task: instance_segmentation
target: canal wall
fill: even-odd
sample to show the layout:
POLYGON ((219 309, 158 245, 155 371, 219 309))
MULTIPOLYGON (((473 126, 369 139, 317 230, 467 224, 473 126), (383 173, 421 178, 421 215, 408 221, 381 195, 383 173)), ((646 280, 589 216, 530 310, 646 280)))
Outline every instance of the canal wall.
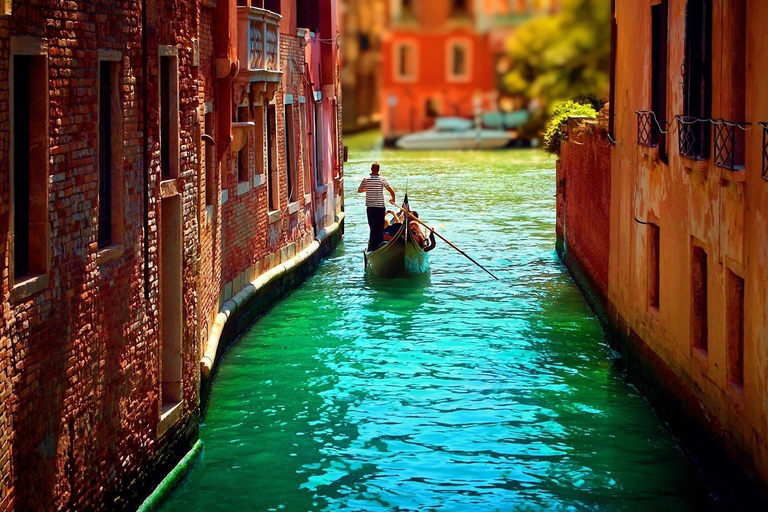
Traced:
MULTIPOLYGON (((222 357, 228 346, 247 330, 254 321, 268 311, 279 300, 313 274, 322 259, 330 254, 338 245, 343 237, 345 217, 343 211, 335 222, 320 232, 311 243, 297 254, 287 257, 280 263, 247 284, 229 300, 224 303, 214 322, 200 362, 201 376, 200 409, 205 414, 211 386, 222 357)), ((283 255, 291 254, 287 250, 283 255)))
POLYGON ((765 480, 761 473, 762 461, 755 460, 763 450, 761 433, 752 431, 752 449, 739 437, 741 429, 734 429, 723 419, 722 400, 739 398, 737 411, 743 414, 742 399, 727 388, 714 400, 690 373, 694 369, 699 376, 706 368, 701 352, 694 347, 681 354, 671 348, 681 344, 660 317, 659 304, 664 311, 687 319, 688 302, 680 298, 680 307, 670 307, 669 298, 658 295, 658 291, 673 293, 668 287, 687 270, 687 263, 667 268, 660 267, 657 257, 664 260, 672 256, 658 247, 659 240, 647 237, 647 225, 659 221, 654 215, 641 217, 632 215, 648 194, 647 189, 634 193, 617 190, 616 178, 625 188, 627 177, 616 170, 632 161, 639 165, 655 164, 638 151, 634 156, 626 154, 626 138, 613 147, 607 133, 607 124, 604 120, 590 121, 572 119, 567 126, 568 140, 563 143, 561 157, 557 165, 557 252, 600 321, 619 364, 652 404, 687 454, 695 463, 702 479, 725 508, 766 507, 765 480), (632 230, 642 232, 631 237, 617 230, 617 212, 629 213, 632 230), (631 289, 625 289, 614 267, 630 263, 623 277, 637 277, 631 289), (649 275, 659 271, 663 274, 657 286, 649 275), (628 307, 626 301, 642 304, 642 316, 634 306, 628 307), (634 254, 623 247, 626 242, 637 248, 634 254))

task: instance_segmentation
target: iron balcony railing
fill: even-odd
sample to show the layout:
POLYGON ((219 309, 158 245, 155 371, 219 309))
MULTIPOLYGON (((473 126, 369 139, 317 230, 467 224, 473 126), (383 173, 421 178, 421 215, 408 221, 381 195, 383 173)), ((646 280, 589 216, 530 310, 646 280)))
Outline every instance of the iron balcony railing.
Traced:
POLYGON ((281 74, 280 55, 280 29, 281 15, 265 9, 246 5, 238 7, 238 56, 242 66, 249 72, 263 75, 262 79, 269 80, 271 76, 281 74))
POLYGON ((762 156, 762 176, 764 180, 768 181, 768 123, 765 122, 761 122, 760 125, 763 129, 762 156))
POLYGON ((679 152, 681 156, 692 159, 699 160, 705 160, 709 158, 710 146, 710 121, 699 119, 694 117, 678 115, 676 118, 678 123, 679 141, 679 152))
POLYGON ((658 121, 654 112, 652 111, 636 111, 637 117, 638 145, 649 147, 657 147, 659 144, 663 122, 658 121))
POLYGON ((714 164, 720 167, 732 170, 739 168, 743 168, 745 161, 745 135, 744 128, 750 125, 746 123, 735 122, 722 119, 713 119, 711 123, 715 125, 714 146, 714 164))

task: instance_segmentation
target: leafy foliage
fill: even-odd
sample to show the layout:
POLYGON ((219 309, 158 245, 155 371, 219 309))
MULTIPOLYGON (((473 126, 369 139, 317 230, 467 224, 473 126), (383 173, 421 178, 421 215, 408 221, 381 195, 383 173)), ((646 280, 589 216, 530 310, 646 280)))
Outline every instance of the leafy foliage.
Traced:
POLYGON ((552 117, 545 131, 543 146, 546 151, 557 155, 560 151, 561 145, 565 137, 561 129, 567 122, 569 117, 579 116, 593 119, 597 117, 597 112, 593 107, 588 104, 583 104, 572 101, 560 102, 555 106, 552 117))
POLYGON ((508 54, 512 62, 510 71, 504 76, 504 85, 508 93, 518 95, 543 104, 543 115, 534 117, 533 122, 538 121, 540 130, 548 116, 553 114, 552 109, 558 102, 581 96, 594 98, 607 96, 609 86, 610 56, 610 0, 563 0, 562 10, 557 15, 535 18, 520 26, 508 44, 508 54))

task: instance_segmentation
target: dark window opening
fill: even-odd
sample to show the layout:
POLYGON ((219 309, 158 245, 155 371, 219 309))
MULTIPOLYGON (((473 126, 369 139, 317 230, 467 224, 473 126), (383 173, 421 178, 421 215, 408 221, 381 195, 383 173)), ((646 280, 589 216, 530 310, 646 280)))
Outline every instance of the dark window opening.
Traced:
POLYGON ((30 88, 31 58, 26 56, 14 56, 14 127, 13 131, 14 143, 14 274, 17 278, 29 274, 30 180, 30 88))
POLYGON ((686 7, 686 34, 684 76, 684 123, 680 133, 681 153, 688 158, 708 159, 710 150, 710 122, 697 122, 697 119, 709 120, 711 116, 712 70, 712 0, 688 0, 686 7))
POLYGON ((264 0, 264 7, 265 9, 276 13, 279 14, 281 13, 281 0, 264 0))
MULTIPOLYGON (((206 206, 214 205, 217 189, 217 185, 214 178, 216 165, 215 150, 214 146, 206 144, 204 147, 205 155, 205 196, 206 206)), ((204 119, 204 133, 213 137, 214 113, 206 113, 204 119)))
POLYGON ((414 13, 414 0, 402 0, 401 5, 401 17, 408 18, 413 17, 414 13))
MULTIPOLYGON (((246 137, 246 141, 242 149, 238 153, 238 182, 247 182, 249 179, 250 147, 250 132, 246 137)), ((244 122, 250 120, 249 111, 249 107, 238 107, 237 112, 238 121, 244 122)))
POLYGON ((459 45, 454 45, 452 53, 452 72, 454 76, 460 77, 466 75, 466 50, 463 46, 459 45))
POLYGON ((112 66, 110 62, 100 62, 99 123, 99 186, 98 191, 99 195, 98 202, 98 249, 104 248, 112 244, 112 144, 113 139, 112 126, 112 94, 113 90, 112 77, 112 66))
POLYGON ((319 4, 318 0, 297 0, 297 26, 301 28, 305 28, 315 32, 319 31, 320 25, 320 21, 319 4))
POLYGON ((267 155, 268 175, 267 185, 268 189, 268 204, 270 212, 278 209, 279 202, 277 177, 278 173, 278 161, 276 139, 276 109, 275 105, 269 105, 267 109, 267 145, 268 151, 267 155))
POLYGON ((410 74, 410 61, 411 48, 405 45, 401 45, 399 49, 399 74, 403 77, 408 77, 410 74))
POLYGON ((297 165, 294 125, 294 116, 293 105, 289 104, 285 105, 284 118, 286 149, 285 153, 286 157, 286 174, 288 198, 288 202, 292 202, 298 200, 298 194, 296 189, 298 188, 297 165))
POLYGON ((452 0, 452 16, 462 16, 468 14, 468 4, 467 0, 452 0))
POLYGON ((171 86, 170 82, 171 74, 171 57, 161 56, 160 59, 160 134, 161 156, 161 176, 164 180, 172 178, 170 166, 171 164, 171 146, 170 142, 171 136, 171 110, 170 106, 171 98, 171 86))
POLYGON ((13 127, 12 131, 13 163, 13 249, 13 277, 19 278, 29 275, 39 275, 47 272, 48 218, 48 172, 47 149, 49 138, 47 123, 48 95, 48 79, 45 57, 15 55, 13 59, 13 127))
POLYGON ((726 324, 728 381, 739 390, 743 387, 744 379, 744 279, 729 270, 727 270, 727 277, 726 324))
POLYGON ((708 350, 708 290, 707 255, 703 248, 697 246, 693 246, 692 254, 691 275, 692 298, 691 317, 691 330, 692 346, 706 353, 708 350))
POLYGON ((324 165, 323 160, 324 156, 323 133, 323 126, 322 121, 323 117, 322 110, 322 103, 315 103, 314 128, 315 169, 315 185, 319 187, 325 184, 324 175, 324 165))
POLYGON ((668 40, 668 0, 663 0, 660 4, 652 5, 652 58, 651 81, 651 109, 653 116, 651 127, 651 144, 659 148, 659 156, 663 162, 667 163, 668 159, 667 154, 666 135, 661 133, 661 129, 666 130, 667 126, 666 114, 667 104, 667 62, 668 40))
POLYGON ((648 300, 650 308, 659 309, 660 305, 660 231, 659 226, 649 222, 648 227, 648 300))

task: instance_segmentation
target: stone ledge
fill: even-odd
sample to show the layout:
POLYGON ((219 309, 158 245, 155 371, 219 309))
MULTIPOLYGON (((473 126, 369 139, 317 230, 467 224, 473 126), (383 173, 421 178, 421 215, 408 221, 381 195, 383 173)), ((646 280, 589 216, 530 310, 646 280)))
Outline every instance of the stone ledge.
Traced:
POLYGON ((10 293, 9 302, 14 303, 19 302, 41 292, 49 287, 49 277, 47 273, 42 275, 26 278, 20 282, 14 285, 10 293))
POLYGON ((97 256, 97 265, 101 266, 109 262, 119 259, 124 253, 124 249, 122 245, 112 245, 98 251, 97 256))

